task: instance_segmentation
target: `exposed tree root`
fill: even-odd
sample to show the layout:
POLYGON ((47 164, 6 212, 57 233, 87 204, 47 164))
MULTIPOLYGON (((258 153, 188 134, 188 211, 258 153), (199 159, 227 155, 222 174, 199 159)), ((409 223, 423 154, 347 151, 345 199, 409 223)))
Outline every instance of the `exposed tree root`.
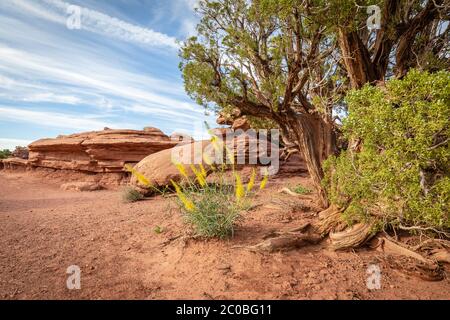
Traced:
POLYGON ((341 231, 345 228, 345 224, 341 217, 342 211, 333 205, 325 210, 319 213, 319 222, 315 226, 317 230, 320 234, 325 235, 332 231, 341 231))
POLYGON ((373 223, 359 223, 344 230, 345 231, 337 232, 330 232, 329 237, 331 241, 332 249, 336 250, 357 247, 365 243, 373 235, 372 232, 373 223))
POLYGON ((263 207, 268 209, 287 212, 309 211, 313 211, 318 212, 319 208, 315 206, 315 205, 311 203, 305 204, 304 202, 296 200, 285 199, 281 199, 273 198, 270 203, 265 204, 263 207))
POLYGON ((425 241, 414 247, 413 248, 414 251, 420 251, 418 250, 425 251, 430 250, 438 248, 450 249, 450 241, 441 239, 429 239, 425 241))
POLYGON ((268 239, 264 241, 253 246, 246 247, 246 249, 256 252, 268 252, 285 251, 300 248, 310 244, 315 244, 319 243, 322 239, 319 235, 299 234, 296 235, 292 234, 286 234, 268 239))
POLYGON ((280 193, 285 193, 291 196, 298 197, 296 198, 307 200, 312 200, 315 199, 311 196, 304 195, 296 193, 290 190, 289 188, 285 187, 277 191, 280 193))
POLYGON ((373 247, 382 252, 389 254, 391 254, 413 258, 424 263, 428 263, 432 262, 421 255, 407 248, 403 245, 396 241, 388 239, 384 237, 378 237, 374 243, 373 247))
POLYGON ((275 230, 268 233, 261 238, 266 239, 289 234, 295 234, 302 233, 306 232, 311 225, 309 222, 307 222, 297 227, 292 228, 286 231, 275 231, 275 230))
POLYGON ((450 241, 441 239, 430 239, 426 241, 413 248, 414 251, 424 252, 429 258, 438 262, 449 263, 450 265, 450 241))
POLYGON ((303 247, 312 244, 316 244, 320 242, 323 238, 319 235, 315 234, 306 233, 310 225, 308 222, 302 225, 286 231, 274 231, 268 234, 263 237, 265 240, 255 245, 251 246, 236 246, 233 248, 244 248, 250 251, 255 252, 269 252, 286 251, 303 247))
POLYGON ((431 252, 431 258, 436 261, 450 264, 450 253, 448 250, 442 249, 436 249, 431 252))
POLYGON ((418 253, 411 250, 398 242, 382 237, 376 239, 374 246, 380 251, 386 254, 387 261, 391 267, 399 270, 409 275, 416 276, 424 280, 431 281, 438 281, 444 278, 443 272, 437 261, 426 258, 418 253))

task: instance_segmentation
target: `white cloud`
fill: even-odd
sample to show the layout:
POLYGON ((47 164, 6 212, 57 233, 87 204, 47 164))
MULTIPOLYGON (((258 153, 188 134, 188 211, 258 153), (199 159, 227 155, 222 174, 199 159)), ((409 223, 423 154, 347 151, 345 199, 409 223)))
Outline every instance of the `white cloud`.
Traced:
POLYGON ((0 138, 0 150, 7 149, 11 150, 12 151, 14 150, 16 146, 25 146, 29 145, 32 141, 23 139, 16 139, 4 138, 0 138))
POLYGON ((127 123, 118 123, 105 120, 99 120, 100 115, 83 115, 79 114, 75 115, 69 114, 44 111, 40 111, 24 110, 23 108, 19 108, 7 106, 0 106, 0 113, 3 120, 15 122, 22 122, 30 123, 47 127, 68 128, 78 130, 100 130, 105 127, 116 128, 130 128, 134 125, 127 123))
POLYGON ((57 103, 73 105, 80 104, 83 100, 79 98, 74 96, 64 95, 59 95, 52 93, 37 93, 39 94, 34 94, 23 98, 23 101, 28 102, 46 102, 57 103))
POLYGON ((68 63, 64 65, 58 64, 53 58, 42 57, 0 45, 0 69, 6 70, 11 73, 15 73, 19 76, 25 77, 33 75, 37 79, 50 79, 75 86, 88 88, 89 91, 94 91, 127 99, 145 105, 152 105, 156 114, 168 110, 178 111, 179 116, 187 112, 201 114, 200 108, 190 103, 175 99, 171 97, 152 92, 145 81, 138 83, 142 76, 121 71, 112 67, 106 67, 98 66, 95 74, 87 70, 73 67, 68 63))
MULTIPOLYGON (((80 7, 81 11, 81 28, 88 31, 126 41, 146 46, 155 47, 169 47, 175 49, 179 48, 175 38, 156 31, 126 22, 98 11, 93 10, 84 7, 80 7)), ((65 25, 69 16, 66 9, 73 4, 58 0, 13 0, 12 4, 19 10, 49 21, 65 25)))
POLYGON ((182 22, 182 30, 184 34, 188 37, 196 35, 196 29, 197 21, 196 21, 192 19, 184 19, 182 22))
MULTIPOLYGON (((175 117, 179 117, 179 112, 168 109, 164 109, 159 107, 146 106, 140 105, 138 105, 134 104, 136 105, 126 106, 125 105, 124 110, 132 112, 141 114, 156 115, 165 115, 172 118, 175 117)), ((188 114, 184 114, 182 118, 183 119, 178 119, 178 122, 190 123, 194 120, 198 120, 198 116, 188 114)))
MULTIPOLYGON (((71 31, 66 28, 66 7, 70 3, 57 0, 12 0, 0 2, 0 121, 31 124, 79 131, 101 129, 105 126, 121 128, 141 128, 145 125, 157 126, 170 133, 173 128, 184 128, 191 132, 197 122, 213 119, 204 116, 203 110, 188 99, 182 85, 182 79, 176 69, 175 39, 147 28, 143 28, 115 18, 98 11, 83 8, 82 27, 84 31, 71 31), (136 47, 115 39, 141 45, 136 47), (45 103, 56 104, 43 109, 45 103), (47 111, 61 106, 57 112, 47 111), (155 48, 167 50, 141 50, 155 48), (126 119, 122 124, 116 119, 126 119), (73 106, 65 110, 68 105, 73 106)), ((191 33, 194 25, 183 20, 192 18, 184 0, 178 0, 185 15, 176 16, 178 26, 184 24, 191 33)), ((29 137, 18 131, 17 137, 29 137)), ((170 13, 162 15, 167 19, 171 17, 170 13)), ((42 136, 46 136, 46 130, 42 128, 42 136)))

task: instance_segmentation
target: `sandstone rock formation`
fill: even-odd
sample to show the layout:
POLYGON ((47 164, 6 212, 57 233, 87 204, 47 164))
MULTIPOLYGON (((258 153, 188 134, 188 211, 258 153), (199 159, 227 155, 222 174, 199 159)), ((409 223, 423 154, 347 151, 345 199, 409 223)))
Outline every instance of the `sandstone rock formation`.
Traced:
MULTIPOLYGON (((161 151, 148 156, 138 163, 134 168, 138 173, 143 175, 151 183, 152 187, 142 184, 136 176, 132 175, 130 183, 134 188, 143 194, 148 195, 154 192, 154 188, 151 187, 160 188, 169 187, 171 184, 171 180, 178 182, 182 180, 182 176, 174 163, 184 163, 195 162, 194 159, 198 156, 199 161, 207 167, 207 166, 202 160, 202 153, 210 143, 210 141, 207 140, 203 141, 197 141, 191 144, 187 144, 170 149, 161 151)), ((189 163, 184 166, 187 175, 191 178, 195 176, 191 169, 189 163)))
POLYGON ((246 131, 250 129, 250 124, 246 118, 245 117, 241 117, 236 119, 235 119, 232 125, 232 129, 235 130, 241 130, 246 131))
POLYGON ((173 141, 175 141, 181 143, 190 143, 194 142, 194 139, 190 136, 184 133, 176 132, 175 132, 170 135, 170 139, 173 141))
POLYGON ((174 146, 178 143, 172 140, 157 128, 146 128, 142 131, 136 130, 116 130, 105 128, 105 130, 81 133, 64 136, 59 136, 54 139, 43 139, 36 141, 29 145, 29 164, 33 167, 38 167, 84 171, 97 173, 108 172, 122 172, 125 164, 129 163, 134 164, 138 162, 148 155, 174 146))
POLYGON ((9 158, 1 160, 0 161, 0 169, 15 170, 24 170, 26 169, 28 165, 28 161, 24 159, 16 158, 9 158))

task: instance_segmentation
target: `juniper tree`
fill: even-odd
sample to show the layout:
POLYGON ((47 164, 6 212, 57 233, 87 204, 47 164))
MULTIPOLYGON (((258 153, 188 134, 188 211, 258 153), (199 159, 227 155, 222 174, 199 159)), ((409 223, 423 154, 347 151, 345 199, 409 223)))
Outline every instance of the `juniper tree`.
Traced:
POLYGON ((238 109, 240 114, 270 120, 278 125, 283 136, 299 147, 307 164, 307 168, 324 206, 328 205, 327 196, 321 185, 323 175, 322 162, 329 156, 336 153, 336 136, 339 131, 336 119, 338 109, 346 109, 343 97, 350 88, 360 88, 366 83, 375 83, 396 76, 402 78, 411 67, 431 69, 448 68, 448 22, 448 4, 442 0, 419 1, 405 0, 358 1, 350 0, 312 0, 308 1, 292 0, 201 0, 197 9, 202 18, 197 27, 197 35, 187 40, 182 46, 180 67, 183 73, 186 91, 201 105, 218 111, 238 109), (367 27, 367 5, 379 5, 381 12, 380 29, 370 31, 367 27))

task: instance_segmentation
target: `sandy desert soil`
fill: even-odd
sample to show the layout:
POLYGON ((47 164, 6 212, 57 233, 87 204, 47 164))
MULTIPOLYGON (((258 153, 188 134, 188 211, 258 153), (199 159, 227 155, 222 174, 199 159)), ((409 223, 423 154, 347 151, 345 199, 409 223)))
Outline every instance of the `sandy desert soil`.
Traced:
MULTIPOLYGON (((41 178, 20 173, 2 173, 0 175, 0 299, 179 299, 183 298, 206 299, 440 299, 450 299, 450 282, 448 278, 438 282, 429 282, 405 275, 387 265, 380 253, 363 249, 353 252, 334 252, 328 249, 326 241, 316 245, 282 253, 253 253, 241 247, 258 243, 269 231, 290 228, 315 218, 316 212, 313 205, 306 202, 296 210, 280 209, 262 206, 245 214, 236 231, 235 237, 227 241, 208 241, 186 238, 187 229, 172 200, 159 197, 132 204, 122 203, 120 190, 105 190, 93 192, 60 191, 59 184, 46 181, 41 178), (370 264, 376 264, 382 269, 381 290, 369 290, 366 285, 366 270, 370 264), (66 268, 72 264, 81 267, 81 290, 68 290, 66 286, 66 268), (154 232, 156 227, 163 228, 161 233, 154 232)), ((307 177, 271 181, 271 187, 256 197, 255 203, 267 203, 283 196, 276 192, 282 185, 301 183, 308 186, 307 177)))

